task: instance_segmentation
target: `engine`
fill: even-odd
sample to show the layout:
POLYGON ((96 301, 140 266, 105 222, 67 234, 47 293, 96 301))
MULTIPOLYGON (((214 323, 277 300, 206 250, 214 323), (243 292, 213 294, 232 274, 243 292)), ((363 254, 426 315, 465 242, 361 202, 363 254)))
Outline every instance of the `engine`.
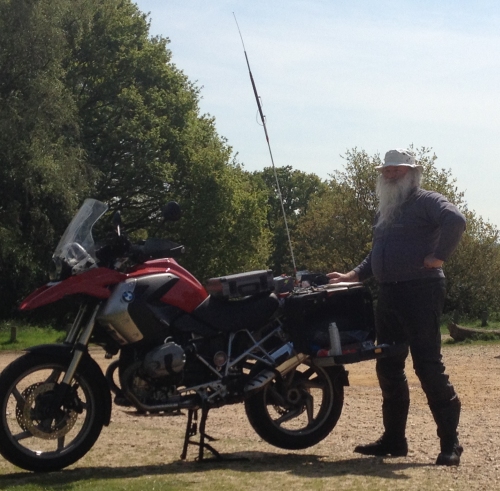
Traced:
MULTIPOLYGON (((122 356, 123 367, 120 376, 120 385, 126 397, 137 407, 145 411, 161 411, 170 410, 181 407, 187 407, 195 402, 195 393, 191 388, 222 381, 220 376, 228 360, 227 349, 227 341, 224 336, 216 336, 211 338, 200 338, 192 339, 183 346, 171 340, 152 348, 141 357, 137 357, 138 353, 131 350, 127 354, 128 364, 122 356)), ((224 383, 236 382, 242 374, 241 366, 235 366, 229 370, 229 379, 224 383)))
POLYGON ((180 374, 183 369, 186 362, 186 354, 181 346, 173 342, 168 342, 147 353, 144 359, 143 366, 144 372, 150 377, 155 379, 180 374))

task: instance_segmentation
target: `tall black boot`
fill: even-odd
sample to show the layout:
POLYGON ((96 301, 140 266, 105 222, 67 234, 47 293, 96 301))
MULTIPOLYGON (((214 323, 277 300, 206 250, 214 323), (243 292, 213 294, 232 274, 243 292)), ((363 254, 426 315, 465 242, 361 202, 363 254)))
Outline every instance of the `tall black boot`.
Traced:
POLYGON ((440 439, 440 443, 441 451, 436 461, 436 465, 457 466, 460 464, 460 458, 463 451, 463 447, 459 443, 457 430, 459 422, 461 407, 461 403, 456 393, 451 401, 445 405, 436 406, 436 404, 430 408, 437 426, 437 434, 440 439))
POLYGON ((384 400, 382 408, 383 422, 385 431, 381 438, 372 443, 355 447, 354 452, 365 455, 380 456, 386 456, 390 455, 394 457, 406 456, 408 452, 408 447, 405 432, 409 407, 409 400, 405 401, 398 401, 384 400))

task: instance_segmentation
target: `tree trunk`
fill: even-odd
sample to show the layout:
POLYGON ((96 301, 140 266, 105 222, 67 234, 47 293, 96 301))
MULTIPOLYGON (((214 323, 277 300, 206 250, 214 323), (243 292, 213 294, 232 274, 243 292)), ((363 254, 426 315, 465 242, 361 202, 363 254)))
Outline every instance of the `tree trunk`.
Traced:
POLYGON ((483 329, 462 327, 454 323, 450 323, 448 326, 448 329, 452 338, 456 341, 463 341, 466 339, 478 339, 485 335, 488 336, 494 335, 500 337, 500 330, 488 329, 483 329))

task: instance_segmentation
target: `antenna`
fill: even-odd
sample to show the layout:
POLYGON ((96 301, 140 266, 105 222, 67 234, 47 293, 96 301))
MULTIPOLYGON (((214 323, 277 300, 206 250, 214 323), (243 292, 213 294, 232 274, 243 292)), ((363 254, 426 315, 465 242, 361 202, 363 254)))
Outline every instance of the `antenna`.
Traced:
POLYGON ((241 40, 248 69, 251 82, 258 109, 264 130, 265 135, 270 156, 273 170, 276 182, 277 189, 282 211, 292 260, 294 271, 294 273, 297 273, 296 264, 292 245, 285 210, 277 173, 269 140, 265 119, 260 100, 251 70, 246 50, 241 32, 234 11, 233 14, 241 40))

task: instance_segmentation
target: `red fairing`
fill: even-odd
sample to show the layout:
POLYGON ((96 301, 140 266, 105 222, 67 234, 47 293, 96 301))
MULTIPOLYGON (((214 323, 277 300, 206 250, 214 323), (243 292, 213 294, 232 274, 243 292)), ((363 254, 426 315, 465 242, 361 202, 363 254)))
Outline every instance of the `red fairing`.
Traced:
POLYGON ((189 313, 193 311, 200 303, 208 297, 206 290, 200 285, 195 284, 188 278, 181 278, 166 294, 161 297, 160 301, 166 304, 176 306, 189 313))
POLYGON ((101 299, 108 299, 111 293, 108 287, 116 284, 127 279, 127 275, 118 272, 107 268, 95 268, 76 276, 72 276, 61 282, 46 284, 29 295, 21 304, 19 310, 31 310, 57 301, 67 296, 80 293, 95 297, 101 299))
POLYGON ((157 260, 148 261, 136 267, 128 274, 121 273, 107 268, 95 268, 76 276, 72 276, 61 282, 46 284, 28 296, 20 305, 20 310, 31 310, 57 301, 67 296, 78 294, 84 294, 103 300, 109 298, 111 292, 109 287, 124 281, 128 278, 134 278, 154 274, 170 272, 176 275, 180 279, 169 292, 160 299, 164 303, 178 307, 187 312, 192 312, 208 295, 205 289, 198 280, 174 260, 169 258, 157 260))
POLYGON ((184 311, 190 313, 202 302, 208 297, 208 294, 203 286, 194 276, 181 266, 172 258, 165 258, 156 260, 148 261, 135 268, 129 275, 129 277, 142 276, 147 274, 164 273, 173 273, 181 279, 160 299, 163 303, 181 308, 184 311))

